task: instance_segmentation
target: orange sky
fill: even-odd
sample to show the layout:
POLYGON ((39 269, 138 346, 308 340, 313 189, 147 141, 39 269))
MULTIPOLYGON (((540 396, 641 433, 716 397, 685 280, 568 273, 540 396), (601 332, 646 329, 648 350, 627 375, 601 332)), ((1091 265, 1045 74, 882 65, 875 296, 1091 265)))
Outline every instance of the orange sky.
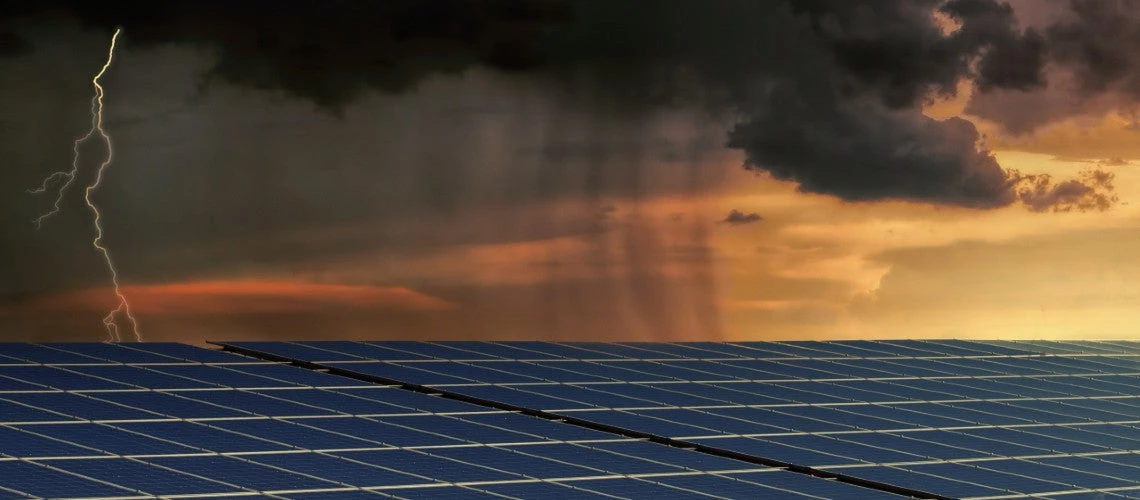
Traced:
MULTIPOLYGON (((953 194, 904 189, 845 193, 883 199, 911 194, 929 203, 902 201, 847 202, 833 195, 805 194, 793 183, 744 169, 741 150, 724 147, 735 118, 704 109, 597 110, 544 79, 522 81, 486 68, 423 76, 401 92, 361 91, 336 118, 305 100, 224 81, 199 94, 200 73, 213 66, 217 54, 191 44, 131 45, 129 37, 107 77, 107 125, 115 139, 116 158, 97 196, 125 292, 149 340, 341 338, 628 340, 743 340, 912 337, 1095 338, 1136 337, 1131 325, 1140 323, 1140 143, 1133 113, 1115 107, 1117 95, 1064 103, 1085 112, 1019 136, 969 113, 973 89, 964 79, 955 98, 925 106, 929 118, 966 118, 979 128, 1001 168, 1071 180, 1090 167, 1112 172, 1118 203, 1106 211, 1035 213, 1019 203, 984 211, 953 206, 953 194), (724 221, 735 210, 755 220, 724 221)), ((10 340, 99 340, 102 315, 116 304, 102 262, 90 248, 91 222, 75 198, 40 232, 28 223, 49 201, 6 195, 0 283, 0 328, 10 340)), ((13 163, 2 184, 25 187, 70 159, 74 128, 88 124, 90 91, 88 69, 59 61, 102 60, 106 37, 68 25, 66 35, 39 52, 0 59, 0 74, 21 74, 21 79, 0 79, 0 95, 19 95, 4 105, 14 127, 0 148, 13 163)), ((986 106, 1031 114, 1069 96, 1065 79, 1036 93, 986 93, 986 106)), ((843 182, 858 184, 881 163, 869 162, 843 182)), ((1045 15, 1021 0, 1017 12, 1045 15)), ((843 195, 842 185, 814 189, 843 195)), ((819 174, 803 166, 788 176, 819 174)), ((704 32, 711 55, 722 52, 704 32)), ((838 127, 830 133, 875 133, 838 127)), ((889 158, 893 142, 875 151, 889 158)))

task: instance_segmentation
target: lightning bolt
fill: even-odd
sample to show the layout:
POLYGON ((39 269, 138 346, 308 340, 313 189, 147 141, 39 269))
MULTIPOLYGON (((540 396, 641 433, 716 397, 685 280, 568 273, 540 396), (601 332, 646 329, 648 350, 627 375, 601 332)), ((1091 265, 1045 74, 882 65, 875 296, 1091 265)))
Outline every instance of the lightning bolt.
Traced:
POLYGON ((73 142, 73 160, 69 170, 55 172, 46 177, 38 187, 28 192, 35 194, 41 194, 46 192, 55 184, 63 180, 58 186, 52 209, 33 220, 38 230, 45 221, 61 211, 61 205, 66 193, 75 181, 79 170, 80 146, 91 138, 98 136, 106 145, 107 153, 105 158, 99 166, 94 179, 84 190, 84 200, 91 213, 95 234, 91 244, 102 257, 110 274, 114 295, 119 303, 101 320, 108 333, 108 341, 117 342, 122 340, 118 319, 121 315, 126 318, 130 331, 135 341, 142 341, 142 336, 138 326, 138 321, 132 313, 130 304, 120 287, 118 271, 108 249, 103 243, 103 232, 101 213, 92 199, 92 194, 99 188, 106 170, 113 160, 113 148, 111 138, 103 128, 104 90, 99 81, 112 63, 117 40, 121 32, 121 28, 117 28, 113 34, 105 63, 91 80, 94 90, 94 95, 91 100, 91 126, 87 132, 73 142))

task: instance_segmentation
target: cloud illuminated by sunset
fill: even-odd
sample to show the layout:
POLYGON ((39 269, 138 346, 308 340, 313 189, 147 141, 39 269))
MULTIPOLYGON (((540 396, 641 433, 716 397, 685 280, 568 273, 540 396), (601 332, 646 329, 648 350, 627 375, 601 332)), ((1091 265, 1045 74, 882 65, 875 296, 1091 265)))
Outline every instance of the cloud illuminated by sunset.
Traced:
MULTIPOLYGON (((205 281, 126 286, 123 291, 131 297, 134 310, 140 315, 207 315, 281 313, 340 310, 345 311, 388 310, 419 311, 436 311, 454 308, 452 303, 403 287, 310 283, 294 281, 205 281)), ((104 310, 109 292, 104 288, 90 288, 36 297, 19 303, 17 310, 27 313, 104 310)))

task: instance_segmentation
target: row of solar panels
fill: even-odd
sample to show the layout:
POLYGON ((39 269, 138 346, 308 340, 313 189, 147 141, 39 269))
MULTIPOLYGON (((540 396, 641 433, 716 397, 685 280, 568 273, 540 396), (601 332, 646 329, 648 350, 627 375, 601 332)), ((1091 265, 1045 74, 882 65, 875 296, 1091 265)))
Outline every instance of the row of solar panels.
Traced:
MULTIPOLYGON (((688 361, 620 364, 626 372, 615 371, 618 362, 592 362, 601 376, 627 383, 568 383, 560 371, 533 371, 532 366, 550 367, 554 362, 526 361, 441 361, 409 363, 349 361, 375 348, 413 348, 376 342, 360 347, 350 343, 239 343, 232 346, 260 354, 315 362, 349 375, 428 385, 436 390, 498 403, 544 410, 598 424, 630 429, 732 452, 846 474, 857 478, 956 497, 1076 495, 1083 492, 1106 496, 1140 496, 1140 417, 1140 378, 1129 367, 1130 357, 1104 355, 1116 347, 1085 343, 1059 344, 1060 355, 976 359, 947 357, 942 359, 908 360, 915 367, 951 370, 951 377, 900 376, 861 381, 853 373, 834 381, 810 376, 795 382, 730 382, 683 376, 674 371, 688 361), (979 360, 989 363, 984 378, 971 370, 979 360), (1091 375, 1089 362, 1115 375, 1091 375), (543 380, 522 382, 499 373, 516 374, 543 380), (660 375, 670 375, 672 382, 658 382, 660 375)), ((790 362, 765 362, 764 369, 790 378, 803 377, 802 367, 790 362)), ((811 347, 840 353, 831 343, 818 343, 811 347)), ((737 369, 755 361, 717 363, 737 369)), ((964 349, 978 342, 949 342, 964 349)), ((593 369, 578 366, 576 371, 593 375, 593 369)), ((420 348, 419 353, 439 349, 435 345, 420 348)))
MULTIPOLYGON (((372 342, 326 341, 274 343, 245 342, 241 344, 253 349, 264 348, 286 357, 324 362, 362 360, 408 361, 425 360, 599 360, 622 361, 650 359, 694 360, 709 359, 779 359, 906 358, 959 358, 952 363, 961 363, 963 358, 1066 356, 1140 356, 1140 342, 1126 341, 1096 342, 916 340, 888 341, 767 342, 609 343, 501 342, 406 342, 394 341, 372 342)), ((161 348, 118 347, 109 344, 57 343, 48 346, 12 343, 6 346, 0 357, 0 364, 83 364, 116 362, 138 364, 179 362, 189 358, 204 363, 244 362, 220 354, 200 355, 192 346, 170 343, 151 343, 161 348)), ((1041 366, 1049 367, 1049 363, 1062 363, 1062 368, 1100 367, 1096 365, 1072 365, 1072 359, 1051 359, 1041 366)), ((965 367, 994 368, 992 364, 976 363, 965 367)), ((935 362, 930 366, 957 370, 960 365, 943 366, 935 362)), ((1114 363, 1121 363, 1120 358, 1112 358, 1114 363)))
MULTIPOLYGON (((858 428, 881 430, 915 427, 947 427, 979 425, 1080 424, 1091 422, 1133 421, 1140 412, 1140 398, 1129 396, 1035 398, 1005 398, 1001 400, 945 399, 938 401, 908 401, 885 397, 879 402, 839 400, 837 396, 826 403, 812 402, 777 388, 759 404, 750 404, 752 393, 734 392, 723 401, 677 392, 670 385, 614 384, 579 388, 571 385, 534 387, 466 386, 461 388, 464 394, 541 410, 586 414, 599 408, 669 420, 680 414, 698 424, 689 435, 701 435, 699 429, 722 429, 736 433, 778 432, 793 428, 817 432, 858 428)), ((255 413, 286 417, 296 415, 341 413, 377 415, 399 414, 408 410, 409 403, 395 391, 381 393, 375 388, 323 386, 324 390, 300 388, 246 388, 242 390, 89 390, 81 392, 36 390, 32 391, 0 391, 0 399, 25 410, 8 409, 0 418, 1 423, 66 421, 69 413, 80 412, 85 419, 102 420, 152 419, 177 406, 183 418, 213 418, 244 417, 255 413)), ((435 404, 432 411, 448 411, 435 404)), ((719 387, 709 384, 710 391, 719 387)))
POLYGON ((0 346, 0 354, 19 360, 72 360, 73 355, 96 358, 104 364, 26 365, 1 367, 0 417, 0 496, 36 497, 227 496, 259 492, 282 498, 324 498, 384 495, 405 498, 579 498, 592 497, 643 498, 653 495, 669 498, 709 498, 709 491, 726 498, 842 498, 868 495, 861 487, 624 437, 591 429, 303 369, 174 344, 95 344, 35 346, 25 344, 0 346))
MULTIPOLYGON (((331 374, 176 344, 0 344, 0 354, 14 361, 0 367, 0 492, 20 496, 61 497, 176 495, 243 495, 261 491, 283 498, 375 494, 412 498, 566 497, 841 498, 887 495, 875 482, 952 497, 1140 497, 1139 427, 1140 381, 1132 374, 889 379, 771 383, 681 380, 642 382, 623 371, 597 370, 606 381, 496 382, 479 362, 421 361, 403 382, 424 385, 433 368, 476 367, 461 384, 431 389, 485 405, 375 384, 364 368, 397 364, 371 360, 334 364, 331 374), (864 487, 724 457, 729 452, 816 468, 820 472, 842 475, 864 487), (706 452, 674 448, 613 432, 617 428, 681 440, 706 452), (500 409, 510 404, 588 425, 572 425, 500 409)), ((336 347, 358 353, 372 349, 432 352, 444 344, 337 342, 336 347)), ((234 345, 284 357, 332 343, 255 343, 234 345)), ((1089 352, 1074 344, 1065 355, 1006 359, 1075 360, 1129 359, 1126 355, 1089 352)), ((461 343, 466 350, 518 349, 536 344, 581 349, 576 345, 536 343, 461 343)), ((497 360, 503 371, 525 371, 538 362, 497 360)), ((656 351, 674 350, 678 344, 640 344, 656 351)), ((607 363, 586 363, 580 372, 586 375, 607 363)))
POLYGON ((374 342, 318 341, 281 343, 273 342, 242 342, 243 346, 255 349, 262 347, 282 356, 316 361, 377 360, 490 360, 499 359, 514 360, 593 359, 626 360, 649 359, 787 359, 806 358, 811 359, 909 357, 994 357, 1060 355, 1140 355, 1140 342, 1128 341, 1100 342, 1010 341, 918 340, 894 340, 890 341, 847 341, 751 342, 611 343, 589 342, 561 343, 536 341, 508 342, 474 342, 470 341, 422 342, 378 341, 374 342))

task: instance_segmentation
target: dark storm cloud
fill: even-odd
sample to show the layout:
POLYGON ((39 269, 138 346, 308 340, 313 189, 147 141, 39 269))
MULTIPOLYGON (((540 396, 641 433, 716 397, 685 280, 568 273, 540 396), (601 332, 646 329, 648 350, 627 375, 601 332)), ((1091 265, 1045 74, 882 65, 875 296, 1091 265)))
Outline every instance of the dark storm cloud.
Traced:
POLYGON ((1070 4, 1073 17, 1049 27, 1048 32, 1051 59, 1074 70, 1082 92, 1086 95, 1093 95, 1116 89, 1135 99, 1140 97, 1140 10, 1140 3, 1132 0, 1071 0, 1070 4))
MULTIPOLYGON (((1086 34, 1074 28, 1050 30, 1050 37, 1018 27, 1013 9, 994 0, 811 0, 772 2, 663 0, 647 4, 630 0, 396 0, 380 2, 324 2, 320 8, 276 2, 40 2, 5 17, 29 19, 65 13, 87 24, 108 29, 118 24, 129 25, 127 39, 134 44, 192 43, 211 49, 217 57, 206 78, 257 89, 280 91, 338 113, 367 91, 404 92, 433 75, 456 74, 480 66, 544 83, 563 92, 565 98, 601 115, 639 115, 652 108, 701 106, 738 118, 727 144, 746 153, 747 166, 799 184, 801 190, 856 201, 898 199, 981 208, 1003 207, 1021 199, 1018 180, 978 147, 980 136, 971 123, 958 119, 936 121, 921 114, 921 105, 936 95, 953 95, 960 79, 974 79, 983 91, 1035 89, 1043 85, 1042 66, 1048 40, 1086 40, 1086 34), (957 27, 948 33, 934 15, 949 19, 957 27)), ((1047 191, 1055 181, 1037 176, 1047 191)), ((1087 195, 1094 197, 1102 186, 1088 186, 1087 195)))
POLYGON ((456 73, 478 64, 506 69, 528 65, 525 45, 520 45, 540 24, 564 15, 557 4, 542 0, 390 0, 371 2, 336 0, 314 4, 260 1, 234 2, 222 0, 155 2, 122 0, 102 2, 51 0, 43 2, 0 2, 0 12, 12 24, 71 19, 105 30, 127 25, 130 43, 153 45, 188 42, 214 50, 217 60, 206 76, 238 85, 267 90, 280 90, 332 110, 339 110, 369 89, 395 93, 409 90, 426 77, 438 73, 456 73))
POLYGON ((1052 122, 1068 118, 1118 111, 1135 119, 1134 114, 1140 98, 1140 3, 1134 0, 1060 0, 1024 4, 1048 12, 1050 20, 1038 20, 1044 51, 1039 64, 1049 76, 1049 86, 1009 92, 983 87, 984 91, 997 90, 975 96, 967 109, 969 113, 999 123, 1011 134, 1028 134, 1052 122))
POLYGON ((734 209, 729 212, 729 214, 720 222, 732 225, 743 225, 761 221, 764 219, 759 213, 751 212, 747 213, 734 209))
POLYGON ((0 56, 13 56, 23 54, 31 50, 30 44, 25 40, 15 33, 10 31, 0 31, 0 56))

